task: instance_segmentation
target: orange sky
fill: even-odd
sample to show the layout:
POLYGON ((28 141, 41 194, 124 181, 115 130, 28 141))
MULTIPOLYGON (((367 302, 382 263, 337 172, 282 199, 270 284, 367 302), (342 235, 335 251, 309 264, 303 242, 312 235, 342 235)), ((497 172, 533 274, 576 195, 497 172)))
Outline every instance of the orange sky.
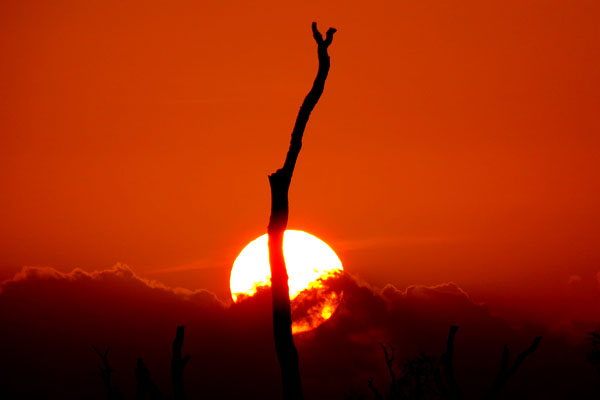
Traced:
POLYGON ((0 3, 1 98, 0 117, 0 278, 6 278, 25 265, 51 266, 66 271, 103 269, 121 261, 142 276, 190 288, 207 288, 226 298, 230 266, 243 245, 266 231, 270 201, 267 175, 282 165, 297 110, 317 71, 316 47, 310 32, 310 21, 339 29, 330 50, 332 66, 324 94, 309 123, 291 190, 290 228, 307 230, 328 242, 338 253, 348 271, 377 284, 431 284, 454 281, 482 300, 497 298, 525 299, 538 305, 567 293, 569 277, 577 275, 591 286, 600 268, 600 167, 599 109, 600 103, 600 4, 596 1, 465 1, 451 4, 442 1, 338 2, 197 2, 124 2, 8 1, 0 3))

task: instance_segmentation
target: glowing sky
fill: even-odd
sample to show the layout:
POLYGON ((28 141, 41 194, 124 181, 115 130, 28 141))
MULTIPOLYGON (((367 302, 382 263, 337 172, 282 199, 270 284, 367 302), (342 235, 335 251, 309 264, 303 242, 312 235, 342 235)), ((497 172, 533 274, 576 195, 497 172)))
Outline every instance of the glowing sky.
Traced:
POLYGON ((600 199, 599 136, 600 76, 599 7, 598 1, 485 1, 289 2, 123 2, 9 1, 0 3, 1 98, 0 117, 0 277, 7 278, 24 265, 49 266, 68 271, 78 266, 91 272, 123 261, 142 276, 178 286, 209 289, 226 298, 229 272, 236 255, 249 241, 265 233, 269 209, 267 175, 282 164, 296 112, 316 73, 316 48, 310 32, 310 21, 339 29, 329 53, 333 63, 324 94, 309 123, 291 189, 290 227, 313 233, 331 245, 349 271, 379 285, 456 282, 484 301, 506 295, 538 306, 559 301, 573 278, 596 286, 595 275, 600 269, 600 199))

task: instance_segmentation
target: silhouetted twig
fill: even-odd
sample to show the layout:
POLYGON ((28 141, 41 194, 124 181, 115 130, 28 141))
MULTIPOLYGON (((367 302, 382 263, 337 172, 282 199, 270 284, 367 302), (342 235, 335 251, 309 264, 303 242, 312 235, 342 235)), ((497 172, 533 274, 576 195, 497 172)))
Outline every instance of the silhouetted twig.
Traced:
POLYGON ((388 343, 387 348, 385 344, 381 344, 381 347, 384 353, 387 368, 390 375, 391 380, 390 387, 390 394, 392 398, 399 397, 398 380, 395 371, 394 373, 393 363, 395 355, 395 349, 392 345, 388 343))
POLYGON ((507 345, 504 346, 501 362, 501 367, 497 377, 488 396, 488 399, 496 399, 500 392, 507 382, 516 372, 525 359, 536 350, 542 338, 541 335, 535 338, 530 346, 517 356, 512 366, 508 369, 508 362, 509 350, 507 345))
POLYGON ((453 360, 454 342, 456 333, 458 329, 458 326, 451 326, 449 332, 447 342, 446 351, 441 357, 441 362, 443 366, 444 370, 444 376, 446 381, 447 387, 443 392, 445 392, 448 399, 456 400, 460 398, 460 390, 455 378, 453 364, 453 360))
POLYGON ((183 370, 190 358, 189 353, 182 358, 182 350, 181 352, 184 336, 184 326, 178 326, 176 332, 176 336, 173 342, 172 349, 171 374, 172 376, 173 394, 175 400, 185 400, 183 384, 183 370))
POLYGON ((302 399, 302 386, 299 370, 297 350, 294 344, 291 329, 292 323, 287 270, 283 254, 283 238, 288 220, 288 192, 296 162, 302 145, 302 137, 309 118, 323 91, 330 66, 330 62, 327 50, 332 41, 336 29, 330 28, 327 32, 324 40, 316 25, 313 21, 312 27, 313 35, 318 47, 319 68, 312 88, 304 100, 299 112, 293 129, 289 149, 283 167, 269 176, 269 180, 271 191, 271 213, 268 228, 268 238, 269 258, 271 275, 274 341, 281 371, 283 384, 283 399, 288 400, 302 399))
POLYGON ((384 400, 383 396, 381 394, 374 385, 372 379, 369 379, 368 381, 368 385, 372 392, 373 392, 375 400, 384 400))
POLYGON ((103 354, 96 346, 91 346, 98 355, 102 361, 98 366, 100 372, 100 376, 102 379, 105 386, 107 397, 108 400, 118 400, 122 398, 121 394, 117 388, 112 386, 111 378, 112 374, 115 370, 111 367, 108 359, 108 355, 111 348, 106 348, 103 354))

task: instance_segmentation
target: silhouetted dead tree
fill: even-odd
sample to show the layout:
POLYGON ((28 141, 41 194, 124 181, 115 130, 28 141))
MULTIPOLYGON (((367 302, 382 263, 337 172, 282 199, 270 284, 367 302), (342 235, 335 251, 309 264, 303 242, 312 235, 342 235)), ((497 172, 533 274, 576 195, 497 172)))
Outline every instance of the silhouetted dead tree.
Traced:
POLYGON ((173 392, 174 400, 184 400, 183 373, 184 368, 190 358, 189 353, 182 358, 182 348, 184 336, 184 326, 178 326, 176 332, 176 336, 173 342, 172 349, 171 374, 172 378, 173 392))
POLYGON ((319 68, 312 88, 306 97, 300 109, 293 129, 289 149, 283 167, 269 176, 269 180, 271 191, 271 213, 268 228, 268 244, 271 275, 273 318, 273 328, 275 347, 282 375, 283 391, 283 399, 288 400, 302 399, 302 388, 299 370, 297 350, 294 344, 291 329, 292 323, 287 270, 283 254, 283 238, 288 220, 288 192, 295 166, 302 144, 302 137, 309 118, 323 91, 330 66, 330 59, 327 51, 336 30, 332 28, 328 29, 325 40, 313 21, 312 27, 313 35, 318 47, 319 68))

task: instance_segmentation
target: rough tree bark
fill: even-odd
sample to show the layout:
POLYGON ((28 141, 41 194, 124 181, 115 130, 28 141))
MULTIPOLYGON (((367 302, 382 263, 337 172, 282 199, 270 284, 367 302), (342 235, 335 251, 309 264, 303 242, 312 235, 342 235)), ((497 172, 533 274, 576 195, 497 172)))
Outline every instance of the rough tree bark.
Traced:
POLYGON ((283 252, 283 238, 288 220, 288 192, 295 165, 302 145, 302 137, 309 118, 323 91, 330 66, 330 61, 327 50, 332 41, 335 29, 329 27, 324 40, 314 21, 312 27, 313 35, 318 47, 319 69, 312 88, 306 97, 300 109, 292 132, 290 146, 283 167, 269 176, 269 180, 271 191, 271 213, 268 228, 268 242, 271 277, 273 316, 273 328, 275 347, 281 370, 283 389, 283 399, 288 400, 302 399, 302 388, 299 370, 297 353, 292 336, 292 323, 287 272, 283 252))

